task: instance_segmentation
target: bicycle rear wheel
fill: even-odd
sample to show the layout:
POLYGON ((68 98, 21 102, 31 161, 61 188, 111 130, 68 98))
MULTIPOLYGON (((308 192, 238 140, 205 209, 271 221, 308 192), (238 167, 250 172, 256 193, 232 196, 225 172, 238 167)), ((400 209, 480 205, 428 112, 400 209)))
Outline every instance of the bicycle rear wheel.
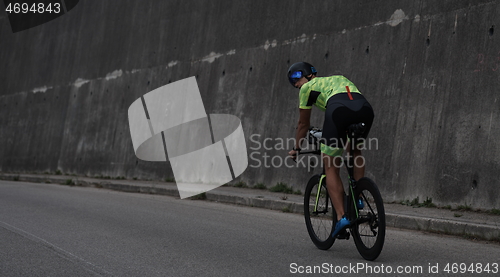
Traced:
MULTIPOLYGON (((361 178, 356 185, 355 193, 356 199, 361 198, 364 203, 364 207, 360 209, 358 218, 351 227, 351 233, 358 251, 364 259, 372 261, 378 257, 382 250, 385 238, 385 230, 386 226, 385 221, 385 212, 382 198, 376 184, 368 178, 361 178)), ((351 215, 355 215, 354 207, 351 207, 352 211, 351 215)))
POLYGON ((305 192, 304 199, 304 211, 306 227, 310 237, 316 247, 322 250, 327 250, 332 246, 335 240, 331 235, 334 229, 336 222, 336 213, 332 204, 325 185, 325 178, 320 185, 320 175, 314 175, 308 182, 305 192), (316 208, 315 207, 316 199, 318 199, 318 204, 316 208))

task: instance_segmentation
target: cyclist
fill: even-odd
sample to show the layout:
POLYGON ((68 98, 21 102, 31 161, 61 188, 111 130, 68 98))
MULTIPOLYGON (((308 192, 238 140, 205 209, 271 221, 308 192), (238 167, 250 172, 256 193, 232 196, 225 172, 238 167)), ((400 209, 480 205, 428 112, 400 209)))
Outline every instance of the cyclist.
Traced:
MULTIPOLYGON (((337 223, 332 236, 341 238, 345 234, 345 230, 350 224, 349 220, 344 216, 344 188, 339 173, 342 162, 342 154, 344 149, 350 149, 347 140, 347 128, 352 124, 363 122, 367 126, 362 138, 366 139, 374 118, 373 108, 352 82, 342 75, 335 75, 328 77, 316 77, 317 71, 311 64, 304 62, 299 62, 292 65, 288 71, 288 77, 291 84, 295 87, 300 89, 299 96, 299 118, 297 127, 295 147, 288 154, 295 159, 300 150, 300 144, 306 136, 310 126, 311 109, 313 105, 325 112, 325 116, 322 135, 321 151, 326 177, 326 185, 337 215, 337 223)), ((356 180, 364 176, 364 162, 360 165, 355 161, 354 176, 356 180)), ((354 155, 354 161, 361 156, 362 144, 358 144, 353 153, 348 153, 354 155)), ((357 202, 358 208, 363 208, 363 201, 357 202)))

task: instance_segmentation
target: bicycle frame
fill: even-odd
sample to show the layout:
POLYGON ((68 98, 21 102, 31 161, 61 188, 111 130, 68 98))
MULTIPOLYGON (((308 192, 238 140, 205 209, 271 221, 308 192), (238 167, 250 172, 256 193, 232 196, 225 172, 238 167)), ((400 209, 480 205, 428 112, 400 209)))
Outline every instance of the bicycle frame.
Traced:
MULTIPOLYGON (((354 178, 354 161, 353 154, 358 141, 359 134, 363 132, 365 127, 363 123, 356 124, 358 130, 348 130, 348 138, 350 142, 350 148, 347 156, 345 165, 348 173, 348 181, 349 191, 346 198, 345 206, 345 210, 349 217, 349 207, 354 207, 355 215, 354 220, 358 220, 359 216, 359 211, 357 205, 353 204, 357 201, 355 199, 354 190, 356 187, 356 181, 354 178)), ((313 132, 314 128, 309 129, 310 143, 315 145, 316 150, 303 152, 299 152, 299 154, 322 154, 319 150, 319 141, 317 137, 313 135, 312 130, 313 132)), ((322 186, 318 186, 318 190, 316 194, 316 198, 314 206, 314 213, 318 213, 318 204, 320 196, 322 186)), ((323 171, 319 181, 321 185, 326 175, 323 167, 323 171)), ((328 205, 328 200, 325 204, 328 205)))
MULTIPOLYGON (((358 138, 353 131, 349 130, 348 137, 350 142, 350 153, 348 153, 347 158, 346 166, 348 174, 349 192, 346 203, 346 211, 349 215, 349 207, 354 206, 354 210, 356 214, 356 219, 360 218, 359 217, 359 211, 357 205, 354 205, 356 202, 354 194, 354 190, 356 186, 356 181, 354 178, 354 154, 355 148, 357 144, 358 138), (352 154, 352 159, 351 157, 352 154)), ((364 129, 364 124, 363 127, 364 129)))

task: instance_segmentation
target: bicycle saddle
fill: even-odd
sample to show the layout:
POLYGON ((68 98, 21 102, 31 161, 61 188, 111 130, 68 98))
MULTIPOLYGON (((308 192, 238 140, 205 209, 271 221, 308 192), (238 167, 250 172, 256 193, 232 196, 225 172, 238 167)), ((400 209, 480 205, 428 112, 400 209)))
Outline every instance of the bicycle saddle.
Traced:
POLYGON ((364 134, 366 125, 362 122, 361 123, 353 124, 351 124, 348 128, 349 136, 358 138, 360 137, 364 134))

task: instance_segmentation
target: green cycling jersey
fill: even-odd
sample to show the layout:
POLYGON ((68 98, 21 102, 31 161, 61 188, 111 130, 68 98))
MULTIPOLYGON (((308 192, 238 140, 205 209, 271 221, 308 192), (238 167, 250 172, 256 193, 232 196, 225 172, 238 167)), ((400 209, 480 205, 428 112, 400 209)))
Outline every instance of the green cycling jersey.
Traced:
POLYGON ((357 87, 349 80, 345 77, 341 75, 333 75, 335 76, 323 77, 317 77, 312 79, 303 85, 300 90, 299 95, 300 102, 299 107, 301 109, 311 109, 313 104, 317 107, 322 111, 325 111, 328 99, 332 96, 338 93, 344 93, 348 92, 355 93, 360 93, 357 87))

